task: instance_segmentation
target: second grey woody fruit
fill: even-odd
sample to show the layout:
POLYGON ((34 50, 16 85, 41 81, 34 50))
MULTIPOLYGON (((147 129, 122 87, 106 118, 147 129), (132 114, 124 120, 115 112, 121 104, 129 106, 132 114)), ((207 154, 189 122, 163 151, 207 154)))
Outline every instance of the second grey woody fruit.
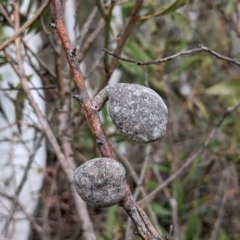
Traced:
POLYGON ((123 166, 117 161, 112 159, 106 158, 96 158, 86 162, 77 168, 74 173, 74 182, 77 192, 81 197, 84 201, 90 205, 97 207, 109 207, 114 205, 122 201, 125 195, 126 191, 124 185, 125 178, 126 172, 123 166))
POLYGON ((135 141, 145 143, 156 141, 160 139, 165 133, 168 119, 168 111, 166 106, 163 100, 156 92, 149 88, 136 84, 119 83, 114 85, 109 85, 102 90, 92 101, 92 105, 93 109, 100 111, 108 99, 108 105, 110 116, 112 120, 121 133, 125 136, 135 141))

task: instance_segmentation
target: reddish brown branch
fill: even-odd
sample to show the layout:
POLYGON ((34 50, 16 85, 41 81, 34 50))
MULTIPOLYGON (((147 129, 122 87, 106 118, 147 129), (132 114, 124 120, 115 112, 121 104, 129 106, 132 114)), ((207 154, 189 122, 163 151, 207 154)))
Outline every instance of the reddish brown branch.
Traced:
POLYGON ((147 240, 161 240, 161 239, 149 220, 146 215, 140 207, 136 204, 135 200, 134 200, 128 185, 127 186, 127 182, 125 185, 127 194, 126 192, 125 198, 121 203, 123 207, 126 211, 132 220, 136 227, 138 231, 137 233, 142 239, 147 240))
MULTIPOLYGON (((55 23, 55 28, 58 34, 63 46, 71 71, 77 93, 78 94, 74 96, 82 106, 85 114, 88 125, 95 139, 101 154, 104 157, 115 159, 115 157, 111 146, 107 139, 102 127, 98 112, 92 109, 91 105, 91 101, 87 92, 82 75, 80 71, 76 56, 76 50, 71 45, 66 29, 63 18, 60 1, 58 0, 52 0, 52 10, 54 15, 55 23)), ((124 208, 132 219, 137 229, 139 235, 142 239, 147 240, 159 240, 160 238, 145 214, 139 207, 133 199, 130 189, 125 181, 125 186, 127 194, 124 199, 121 203, 124 208)), ((137 0, 139 8, 138 11, 139 11, 143 1, 137 0)), ((132 28, 130 27, 127 34, 128 36, 132 28)))
POLYGON ((54 16, 55 22, 55 28, 58 34, 63 46, 70 68, 77 93, 75 97, 82 106, 84 110, 86 117, 88 125, 90 129, 96 140, 96 142, 102 155, 102 156, 111 158, 115 158, 115 157, 110 144, 106 137, 101 124, 100 118, 98 112, 91 108, 91 101, 87 92, 82 75, 80 71, 79 66, 76 60, 75 51, 70 42, 69 36, 68 36, 63 18, 60 1, 52 1, 52 8, 54 16))

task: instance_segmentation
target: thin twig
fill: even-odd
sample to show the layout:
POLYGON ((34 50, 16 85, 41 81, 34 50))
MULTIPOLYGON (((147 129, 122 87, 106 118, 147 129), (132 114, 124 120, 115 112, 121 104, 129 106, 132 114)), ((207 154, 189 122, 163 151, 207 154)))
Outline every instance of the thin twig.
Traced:
POLYGON ((103 29, 105 25, 105 22, 102 18, 98 23, 95 30, 90 34, 85 42, 81 48, 77 56, 78 62, 80 63, 83 59, 87 52, 94 43, 96 40, 98 36, 101 32, 103 29))
MULTIPOLYGON (((118 153, 117 154, 121 161, 130 173, 131 176, 136 185, 138 185, 139 181, 138 175, 137 174, 130 162, 127 158, 122 155, 118 153)), ((162 236, 162 232, 159 226, 160 225, 157 220, 153 210, 150 204, 147 204, 147 211, 148 211, 152 222, 153 222, 156 229, 160 236, 162 236)), ((143 196, 145 196, 147 195, 145 190, 142 186, 140 189, 143 196)), ((125 232, 126 238, 124 239, 129 239, 130 235, 130 233, 127 233, 128 230, 126 229, 126 234, 125 232)), ((127 224, 127 228, 130 228, 130 223, 128 220, 127 224)))
MULTIPOLYGON (((175 107, 173 107, 170 87, 166 77, 163 77, 163 80, 166 85, 168 89, 166 92, 168 105, 169 109, 169 122, 171 122, 171 127, 168 128, 169 132, 168 133, 170 137, 170 146, 168 146, 172 149, 171 152, 172 159, 171 170, 170 172, 175 172, 177 168, 177 161, 178 149, 177 151, 176 146, 174 143, 174 138, 176 131, 177 126, 176 119, 172 110, 175 107)), ((176 199, 176 189, 173 189, 172 193, 171 193, 166 186, 163 190, 164 193, 167 198, 169 203, 171 207, 171 211, 173 227, 174 228, 173 237, 174 240, 180 240, 180 232, 179 219, 178 212, 179 214, 178 207, 178 203, 176 199)), ((155 175, 160 185, 163 182, 162 177, 159 171, 155 168, 154 167, 154 171, 155 175)))
MULTIPOLYGON (((131 13, 131 15, 124 29, 118 39, 117 46, 114 52, 117 55, 121 54, 123 48, 133 29, 135 25, 139 19, 140 18, 139 13, 143 4, 144 1, 142 0, 135 0, 135 4, 131 13)), ((109 73, 106 77, 104 81, 100 87, 99 86, 98 92, 106 86, 116 67, 118 63, 118 59, 117 58, 113 58, 111 61, 110 66, 109 73)))
POLYGON ((219 213, 217 220, 214 225, 210 240, 216 240, 217 238, 218 233, 222 222, 224 217, 225 207, 227 202, 228 196, 228 192, 230 180, 230 171, 228 166, 224 171, 223 174, 225 177, 223 185, 223 194, 220 206, 219 213))
MULTIPOLYGON (((174 240, 178 240, 180 237, 179 225, 178 220, 178 210, 176 198, 173 197, 167 187, 165 187, 164 186, 163 191, 171 207, 171 211, 173 223, 174 229, 174 240)), ((163 181, 162 177, 159 172, 157 168, 155 167, 153 167, 153 172, 155 176, 155 177, 160 185, 164 182, 163 181)))
POLYGON ((189 50, 182 51, 173 55, 167 57, 154 60, 146 61, 139 61, 134 59, 122 57, 117 54, 116 52, 112 52, 104 48, 102 49, 110 55, 116 58, 125 62, 133 63, 140 66, 147 65, 156 64, 160 64, 165 62, 170 61, 181 56, 186 55, 190 55, 201 52, 206 52, 218 58, 240 66, 240 61, 236 59, 230 58, 222 55, 216 52, 209 48, 202 45, 198 45, 198 48, 193 49, 189 50))
MULTIPOLYGON (((50 207, 50 203, 51 201, 50 199, 53 195, 57 188, 56 180, 56 176, 59 170, 60 164, 59 162, 56 162, 55 166, 52 169, 51 176, 50 178, 46 175, 50 183, 49 184, 49 193, 43 200, 43 219, 48 219, 50 207)), ((50 227, 49 225, 49 221, 43 221, 42 224, 43 225, 43 229, 42 240, 49 240, 51 239, 49 231, 50 227)), ((59 229, 63 230, 62 226, 62 222, 60 217, 60 219, 58 218, 59 229)), ((57 210, 58 208, 59 210, 59 201, 58 204, 55 205, 57 210)))
POLYGON ((42 32, 43 32, 48 40, 48 43, 49 41, 51 47, 53 51, 54 52, 58 51, 57 50, 52 39, 52 35, 48 30, 45 24, 42 16, 40 16, 40 24, 42 32))
POLYGON ((172 234, 173 229, 173 225, 170 225, 168 234, 166 236, 166 240, 170 240, 170 238, 172 234))
MULTIPOLYGON (((143 168, 142 166, 140 175, 139 179, 137 176, 136 181, 137 187, 135 189, 133 196, 135 200, 136 200, 142 188, 142 184, 144 179, 147 166, 148 162, 150 157, 149 158, 151 146, 149 143, 146 148, 146 152, 143 164, 143 168)), ((127 223, 125 233, 125 239, 131 239, 133 231, 132 230, 132 222, 129 217, 127 221, 127 223)), ((133 168, 134 175, 135 174, 136 174, 133 168)))
POLYGON ((7 13, 1 3, 0 6, 0 12, 5 19, 8 23, 10 26, 14 28, 14 24, 13 23, 8 15, 8 13, 7 13))
MULTIPOLYGON (((106 11, 105 17, 105 21, 104 38, 104 47, 107 48, 108 48, 111 29, 111 21, 112 13, 115 3, 115 1, 111 1, 110 5, 106 11)), ((109 69, 109 57, 107 53, 105 53, 104 56, 104 68, 107 76, 110 76, 109 69)))
MULTIPOLYGON (((42 234, 43 230, 41 225, 39 225, 39 224, 36 220, 36 219, 29 215, 25 209, 19 202, 20 201, 16 201, 16 203, 18 207, 21 211, 32 224, 37 232, 40 234, 42 234)), ((0 196, 1 196, 7 199, 12 202, 13 200, 14 202, 14 197, 9 195, 4 192, 1 192, 0 190, 0 196)), ((3 236, 0 235, 0 239, 2 240, 3 236)))
POLYGON ((97 6, 99 12, 101 16, 105 21, 106 18, 106 12, 104 8, 103 4, 101 0, 95 0, 95 2, 97 6))
MULTIPOLYGON (((140 18, 139 13, 144 1, 142 0, 136 0, 135 3, 134 7, 132 11, 131 16, 122 34, 119 38, 117 46, 114 52, 115 52, 116 55, 119 55, 122 51, 123 47, 125 44, 132 30, 136 23, 139 19, 140 18)), ((118 58, 117 60, 116 58, 112 60, 110 70, 111 75, 112 73, 116 67, 118 62, 118 58)))
MULTIPOLYGON (((212 1, 208 1, 208 5, 209 4, 211 8, 215 9, 216 11, 224 22, 225 22, 227 26, 228 25, 231 30, 236 34, 239 39, 240 37, 240 33, 238 23, 238 19, 235 23, 231 16, 227 15, 222 9, 216 6, 212 3, 210 2, 212 1)), ((238 8, 236 8, 236 11, 238 11, 238 8)))
POLYGON ((25 47, 36 59, 41 67, 43 67, 48 74, 50 74, 51 77, 56 78, 56 76, 55 72, 52 71, 43 60, 39 57, 38 56, 28 45, 24 39, 22 39, 22 41, 25 47))
POLYGON ((14 214, 17 206, 19 196, 25 183, 26 182, 28 173, 31 167, 34 160, 35 154, 36 156, 37 151, 41 145, 41 144, 43 140, 44 136, 42 133, 41 135, 38 139, 33 149, 31 154, 30 154, 28 162, 24 170, 23 176, 17 189, 14 196, 12 203, 11 209, 7 219, 4 225, 2 233, 3 236, 7 237, 9 226, 14 214))
POLYGON ((240 108, 240 102, 238 102, 235 106, 231 107, 228 107, 227 109, 221 117, 208 136, 203 145, 193 156, 189 157, 181 167, 171 176, 166 180, 159 186, 154 190, 147 196, 142 199, 142 200, 137 203, 140 204, 145 204, 155 198, 155 197, 158 193, 160 191, 170 183, 174 180, 186 170, 198 156, 202 154, 208 145, 210 141, 214 136, 216 132, 223 122, 227 116, 234 112, 239 106, 240 108))
MULTIPOLYGON (((50 89, 54 89, 57 87, 53 85, 48 85, 50 86, 40 87, 29 87, 29 90, 40 90, 44 89, 45 90, 50 89)), ((0 86, 0 91, 24 91, 24 89, 22 88, 17 87, 1 88, 0 86)))
POLYGON ((4 42, 0 45, 0 51, 7 47, 10 44, 14 41, 29 27, 42 13, 46 8, 50 2, 50 0, 49 0, 45 2, 36 12, 33 17, 29 20, 17 31, 15 33, 12 37, 9 38, 4 42))
POLYGON ((87 40, 87 36, 89 32, 90 26, 92 25, 93 21, 95 18, 98 12, 98 10, 96 6, 95 6, 92 11, 89 15, 88 18, 81 29, 80 35, 77 39, 78 44, 77 45, 77 52, 80 52, 78 51, 82 48, 83 42, 86 38, 87 40))

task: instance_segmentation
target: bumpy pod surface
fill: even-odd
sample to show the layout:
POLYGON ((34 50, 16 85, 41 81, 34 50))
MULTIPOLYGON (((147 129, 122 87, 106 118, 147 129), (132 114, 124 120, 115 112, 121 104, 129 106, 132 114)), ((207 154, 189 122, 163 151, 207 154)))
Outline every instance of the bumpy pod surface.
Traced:
POLYGON ((119 83, 121 84, 109 85, 100 92, 93 100, 93 108, 100 110, 107 99, 109 100, 108 105, 110 116, 112 120, 121 133, 127 137, 138 142, 146 143, 156 141, 160 139, 165 133, 168 119, 168 111, 166 106, 163 100, 156 92, 149 88, 136 84, 119 83))
POLYGON ((120 202, 124 198, 125 194, 124 182, 125 178, 126 172, 124 168, 120 163, 115 160, 107 158, 96 158, 86 162, 80 166, 75 170, 74 177, 74 181, 77 192, 82 199, 88 204, 97 207, 109 207, 114 205, 120 202))

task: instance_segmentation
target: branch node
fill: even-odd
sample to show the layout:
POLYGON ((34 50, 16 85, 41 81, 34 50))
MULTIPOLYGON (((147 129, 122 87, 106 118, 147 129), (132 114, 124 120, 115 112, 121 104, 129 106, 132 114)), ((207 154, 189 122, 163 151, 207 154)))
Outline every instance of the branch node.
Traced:
POLYGON ((169 230, 169 232, 166 237, 166 240, 169 240, 172 234, 173 229, 173 225, 170 225, 169 230))
POLYGON ((73 94, 73 98, 77 100, 78 102, 82 103, 83 98, 82 95, 78 94, 74 95, 73 94))
POLYGON ((54 29, 56 29, 56 24, 54 23, 49 23, 49 26, 53 28, 54 29))
POLYGON ((134 231, 134 234, 138 236, 141 236, 138 231, 134 231))
POLYGON ((70 57, 71 61, 75 61, 74 60, 77 55, 76 54, 76 48, 74 48, 70 50, 70 57))

